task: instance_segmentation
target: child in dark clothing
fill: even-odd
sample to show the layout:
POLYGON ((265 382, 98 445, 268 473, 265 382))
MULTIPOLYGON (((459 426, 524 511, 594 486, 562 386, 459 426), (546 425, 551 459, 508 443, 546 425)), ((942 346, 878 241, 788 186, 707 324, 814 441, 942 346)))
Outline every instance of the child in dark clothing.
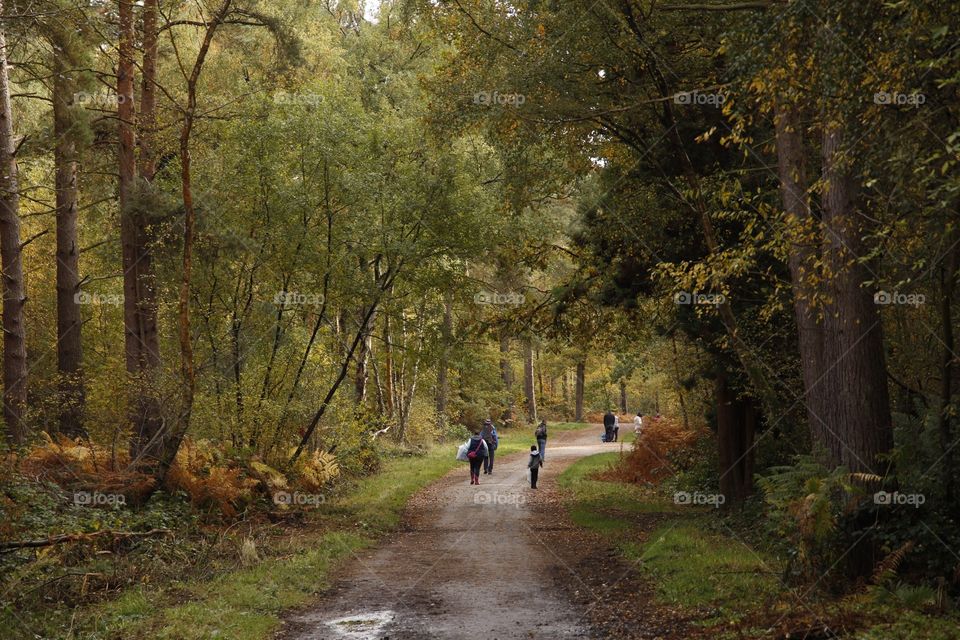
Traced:
POLYGON ((530 471, 531 488, 536 489, 537 487, 537 483, 539 468, 543 466, 543 462, 536 445, 532 445, 531 448, 530 458, 528 462, 528 467, 530 471))

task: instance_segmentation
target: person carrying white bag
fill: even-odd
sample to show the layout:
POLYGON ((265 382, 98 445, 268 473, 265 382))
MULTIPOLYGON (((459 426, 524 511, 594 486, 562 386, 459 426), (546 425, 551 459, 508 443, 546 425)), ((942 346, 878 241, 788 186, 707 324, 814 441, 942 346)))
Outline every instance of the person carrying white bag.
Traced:
POLYGON ((465 450, 465 458, 470 464, 471 480, 470 484, 479 484, 479 474, 484 460, 489 453, 488 446, 485 440, 481 437, 479 428, 473 429, 473 436, 459 448, 457 459, 460 460, 460 451, 465 450))

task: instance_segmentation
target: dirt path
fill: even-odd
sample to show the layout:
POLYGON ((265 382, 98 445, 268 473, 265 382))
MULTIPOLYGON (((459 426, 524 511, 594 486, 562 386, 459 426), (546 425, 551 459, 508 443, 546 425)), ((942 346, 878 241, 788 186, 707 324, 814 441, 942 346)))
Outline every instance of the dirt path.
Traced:
MULTIPOLYGON (((340 574, 332 589, 311 608, 288 620, 284 636, 287 640, 370 639, 482 638, 489 640, 524 638, 588 638, 581 608, 569 600, 562 589, 555 588, 551 576, 563 575, 562 561, 545 547, 531 528, 539 492, 529 488, 525 453, 497 459, 493 476, 481 475, 481 486, 470 486, 466 465, 424 490, 411 503, 404 528, 385 543, 357 558, 340 574)), ((540 483, 549 489, 562 469, 581 457, 614 449, 599 442, 600 427, 555 434, 548 442, 540 483)))

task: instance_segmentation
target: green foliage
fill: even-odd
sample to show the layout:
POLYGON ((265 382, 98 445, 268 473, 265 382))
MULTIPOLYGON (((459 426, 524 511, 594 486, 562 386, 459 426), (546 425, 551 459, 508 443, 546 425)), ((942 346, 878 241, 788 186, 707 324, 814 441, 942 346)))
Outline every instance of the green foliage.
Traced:
MULTIPOLYGON (((214 451, 203 466, 169 484, 191 496, 161 494, 143 510, 76 510, 64 490, 63 472, 0 478, 0 534, 24 536, 179 522, 191 531, 200 512, 269 508, 263 485, 329 486, 343 469, 347 485, 442 442, 454 443, 488 417, 524 424, 521 343, 531 345, 540 417, 573 419, 573 367, 586 361, 586 410, 615 406, 624 381, 630 409, 664 413, 695 426, 711 421, 712 381, 722 374, 741 398, 762 398, 764 413, 754 446, 772 547, 790 555, 789 572, 811 583, 857 540, 881 557, 913 544, 899 569, 910 585, 956 574, 958 471, 955 340, 960 188, 959 15, 949 3, 809 0, 704 12, 685 6, 625 2, 594 8, 575 1, 381 1, 376 22, 364 18, 364 2, 234 1, 237 12, 219 30, 198 87, 198 121, 191 140, 197 245, 189 295, 198 386, 188 433, 214 451), (785 466, 796 451, 811 451, 811 436, 793 307, 801 285, 811 285, 815 316, 836 299, 824 234, 823 131, 842 132, 840 160, 850 168, 852 218, 864 222, 856 255, 841 258, 868 271, 846 293, 883 288, 923 297, 923 305, 886 305, 879 311, 880 347, 891 381, 896 441, 885 482, 927 495, 925 508, 877 509, 843 468, 825 468, 806 455, 785 466), (777 163, 784 148, 775 124, 783 107, 796 108, 812 216, 805 223, 787 216, 777 163), (729 306, 677 304, 676 293, 723 294, 729 306), (815 246, 805 283, 790 271, 798 246, 815 246), (285 466, 319 409, 324 412, 297 466, 285 466), (515 306, 482 302, 490 291, 523 297, 515 306), (892 104, 881 96, 923 97, 922 103, 892 104), (721 103, 690 103, 691 90, 721 103)), ((122 284, 117 276, 116 99, 108 89, 117 66, 115 13, 104 5, 50 0, 34 15, 6 20, 21 189, 22 238, 29 289, 25 308, 31 384, 27 420, 36 440, 58 428, 66 384, 51 350, 59 341, 53 150, 57 142, 49 106, 54 78, 72 93, 62 137, 77 146, 82 225, 74 244, 81 256, 82 293, 97 298, 82 306, 84 410, 92 448, 110 449, 114 473, 128 448, 132 380, 124 374, 122 284)), ((159 307, 160 371, 152 384, 169 425, 180 419, 178 308, 183 213, 178 132, 184 115, 184 63, 197 51, 214 2, 165 4, 157 79, 156 178, 138 183, 130 207, 145 224, 159 307)), ((634 490, 601 482, 575 466, 578 523, 620 532, 623 514, 602 511, 602 500, 630 503, 634 490)), ((669 459, 678 472, 667 487, 712 490, 720 473, 712 440, 702 439, 669 459)), ((52 577, 52 559, 19 553, 0 560, 15 576, 52 577)), ((213 609, 227 616, 256 603, 252 585, 229 585, 213 609)), ((186 622, 200 607, 182 606, 172 635, 247 631, 186 622)), ((341 508, 379 532, 394 521, 353 504, 341 508)), ((930 595, 884 577, 885 589, 916 605, 930 595)), ((394 510, 414 481, 395 490, 370 481, 394 510)), ((65 558, 90 574, 103 573, 103 557, 65 558)), ((254 634, 272 629, 273 604, 251 625, 254 634)), ((84 590, 64 577, 65 602, 84 590)), ((150 601, 131 596, 130 611, 143 613, 150 601)), ((685 530, 675 547, 696 546, 693 532, 685 530)), ((110 475, 99 467, 85 470, 84 482, 110 475)), ((159 541, 153 551, 166 559, 174 552, 159 541)))
POLYGON ((894 605, 899 608, 915 611, 921 611, 932 606, 936 602, 937 590, 928 586, 907 584, 898 581, 894 584, 881 586, 875 586, 871 588, 870 595, 877 604, 884 605, 894 605))
POLYGON ((569 496, 571 518, 578 525, 609 534, 630 528, 629 518, 638 514, 673 510, 666 503, 637 486, 614 481, 598 480, 594 476, 610 469, 618 460, 618 454, 613 452, 589 456, 576 462, 565 470, 558 479, 558 484, 569 496))
POLYGON ((843 552, 838 535, 839 520, 850 514, 863 491, 844 468, 840 467, 830 471, 812 456, 798 456, 794 465, 773 467, 757 480, 768 506, 767 523, 773 535, 786 543, 790 564, 789 573, 802 580, 817 580, 824 576, 843 552))
POLYGON ((597 480, 594 476, 601 473, 617 460, 616 452, 590 456, 577 461, 562 473, 558 483, 564 492, 564 498, 574 522, 599 534, 622 553, 625 560, 638 566, 655 581, 658 601, 668 606, 694 609, 709 606, 724 620, 737 620, 763 601, 778 593, 780 585, 776 576, 778 564, 775 559, 746 547, 739 540, 730 537, 729 530, 712 534, 704 530, 705 519, 691 519, 665 500, 662 493, 654 493, 626 483, 597 480))
MULTIPOLYGON (((44 638, 66 638, 78 633, 89 639, 207 638, 216 633, 251 639, 266 638, 278 628, 281 613, 306 601, 328 584, 330 572, 341 562, 395 527, 409 498, 422 487, 440 477, 457 465, 449 445, 432 448, 423 455, 390 451, 380 472, 362 480, 352 479, 322 504, 307 528, 276 531, 274 526, 213 534, 206 540, 188 504, 180 498, 167 496, 150 502, 144 512, 116 511, 75 507, 62 515, 43 520, 53 533, 80 526, 81 518, 96 519, 89 530, 109 527, 128 528, 165 527, 175 531, 175 537, 143 542, 119 554, 97 555, 95 549, 46 553, 42 562, 27 562, 30 553, 0 554, 3 592, 25 596, 5 598, 0 606, 0 624, 11 638, 26 638, 29 629, 41 630, 44 638), (45 594, 32 588, 47 579, 74 589, 69 601, 82 601, 82 582, 56 581, 63 576, 67 573, 109 572, 129 580, 131 585, 116 598, 93 602, 79 608, 48 603, 42 610, 28 602, 45 594), (246 562, 237 549, 250 544, 251 535, 256 542, 256 563, 248 552, 246 562)), ((27 482, 1 487, 23 498, 37 493, 36 485, 27 482)), ((46 513, 41 508, 35 516, 40 519, 46 513)), ((511 451, 509 437, 504 447, 511 451)))
POLYGON ((956 618, 937 619, 910 611, 896 608, 890 611, 891 621, 874 625, 869 629, 858 632, 854 635, 855 640, 954 640, 958 637, 956 618))
POLYGON ((777 577, 779 567, 775 560, 746 547, 737 540, 706 533, 696 525, 671 523, 662 525, 650 533, 648 542, 636 550, 633 560, 643 563, 645 570, 657 580, 658 597, 664 602, 674 606, 693 607, 710 605, 716 608, 714 621, 735 620, 753 607, 779 592, 781 587, 777 577))

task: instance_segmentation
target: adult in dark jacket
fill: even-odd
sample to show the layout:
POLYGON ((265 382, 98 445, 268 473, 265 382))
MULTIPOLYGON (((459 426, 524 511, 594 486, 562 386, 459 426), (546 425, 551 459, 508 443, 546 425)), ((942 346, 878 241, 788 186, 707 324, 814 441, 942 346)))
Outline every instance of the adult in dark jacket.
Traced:
POLYGON ((605 442, 612 442, 614 425, 616 421, 615 415, 613 414, 612 410, 610 410, 603 416, 603 423, 605 434, 605 442))
POLYGON ((472 436, 468 441, 467 455, 469 460, 471 476, 471 484, 479 484, 479 479, 480 471, 487 454, 487 444, 481 436, 479 429, 475 429, 472 436))
POLYGON ((535 438, 537 439, 539 456, 541 461, 541 467, 545 456, 545 448, 548 436, 547 429, 547 424, 545 420, 542 419, 535 431, 535 438))
POLYGON ((481 432, 481 436, 487 444, 487 456, 484 458, 483 469, 484 474, 492 474, 495 454, 498 444, 498 435, 495 426, 491 420, 487 418, 484 422, 481 432))

